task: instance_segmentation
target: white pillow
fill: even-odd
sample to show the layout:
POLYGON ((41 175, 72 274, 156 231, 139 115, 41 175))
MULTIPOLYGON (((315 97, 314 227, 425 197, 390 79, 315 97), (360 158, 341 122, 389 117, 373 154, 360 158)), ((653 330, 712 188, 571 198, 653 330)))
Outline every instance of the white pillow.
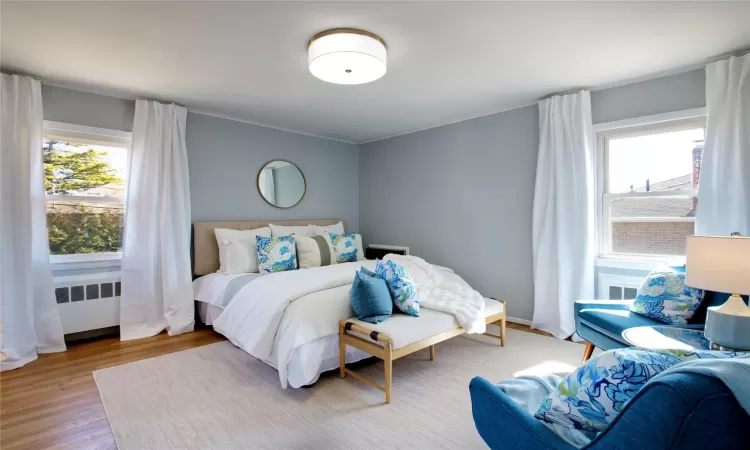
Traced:
POLYGON ((298 268, 303 269, 337 264, 331 241, 329 235, 319 235, 311 237, 300 236, 296 234, 292 236, 296 244, 298 263, 298 268))
POLYGON ((259 272, 256 248, 256 236, 271 237, 271 230, 268 226, 251 230, 239 230, 218 228, 214 230, 216 236, 219 249, 220 268, 218 272, 227 274, 259 272))
POLYGON ((313 236, 313 231, 312 227, 307 225, 301 226, 289 226, 269 224, 271 231, 271 237, 288 236, 294 234, 308 237, 313 236))
POLYGON ((324 235, 329 232, 336 234, 344 234, 345 232, 343 223, 341 221, 335 224, 326 226, 311 225, 313 224, 308 225, 313 231, 312 236, 324 235))

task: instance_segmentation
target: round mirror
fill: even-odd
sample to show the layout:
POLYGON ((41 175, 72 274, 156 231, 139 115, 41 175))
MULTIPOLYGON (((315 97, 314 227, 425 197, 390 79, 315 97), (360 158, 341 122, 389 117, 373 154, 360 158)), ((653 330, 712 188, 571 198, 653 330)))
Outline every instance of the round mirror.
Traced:
POLYGON ((290 208, 300 202, 306 191, 306 182, 304 176, 298 167, 292 163, 284 160, 274 160, 265 164, 258 173, 258 190, 266 202, 273 206, 281 208, 290 208))

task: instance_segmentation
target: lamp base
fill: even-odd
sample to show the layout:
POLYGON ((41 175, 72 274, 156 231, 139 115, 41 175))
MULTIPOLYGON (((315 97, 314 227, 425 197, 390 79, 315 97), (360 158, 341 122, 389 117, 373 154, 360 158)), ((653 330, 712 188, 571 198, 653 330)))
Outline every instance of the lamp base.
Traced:
POLYGON ((723 305, 716 307, 709 307, 707 312, 706 323, 704 334, 706 338, 710 340, 712 344, 712 348, 724 348, 733 350, 738 349, 750 349, 750 307, 747 306, 739 295, 734 294, 723 305))

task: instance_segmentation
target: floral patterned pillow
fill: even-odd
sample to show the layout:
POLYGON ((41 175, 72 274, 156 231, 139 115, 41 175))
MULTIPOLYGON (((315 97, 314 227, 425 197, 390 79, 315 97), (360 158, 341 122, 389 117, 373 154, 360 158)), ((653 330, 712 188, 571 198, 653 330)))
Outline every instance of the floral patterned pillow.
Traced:
POLYGON ((679 350, 667 350, 653 351, 634 349, 618 349, 604 352, 595 356, 565 378, 541 405, 534 416, 539 419, 583 431, 598 432, 605 430, 626 405, 651 378, 671 367, 684 361, 702 358, 725 358, 737 356, 737 353, 700 350, 691 351, 679 350))
POLYGON ((293 270, 297 269, 296 245, 292 236, 269 237, 257 236, 256 241, 257 257, 258 261, 259 271, 269 273, 293 270))
POLYGON ((357 255, 358 251, 356 243, 356 238, 355 233, 336 234, 328 232, 336 259, 337 263, 356 262, 357 260, 357 255))
POLYGON ((634 312, 661 322, 674 325, 686 325, 700 305, 704 295, 704 290, 692 288, 685 284, 685 266, 660 266, 650 273, 639 290, 635 301, 631 304, 630 311, 634 312))
POLYGON ((379 277, 385 280, 389 290, 395 306, 402 312, 408 315, 419 317, 419 300, 417 294, 417 290, 411 277, 401 265, 391 260, 385 261, 377 260, 375 272, 379 277))

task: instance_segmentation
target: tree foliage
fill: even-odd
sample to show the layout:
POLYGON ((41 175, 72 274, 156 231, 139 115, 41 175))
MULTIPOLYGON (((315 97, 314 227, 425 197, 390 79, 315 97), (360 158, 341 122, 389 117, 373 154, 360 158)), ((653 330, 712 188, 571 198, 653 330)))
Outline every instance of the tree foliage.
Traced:
POLYGON ((54 142, 49 142, 48 146, 44 148, 43 157, 45 176, 45 189, 47 193, 64 194, 91 189, 109 184, 123 182, 116 176, 116 172, 102 157, 108 153, 91 149, 83 151, 73 151, 63 152, 53 150, 54 142))
POLYGON ((120 251, 122 243, 121 228, 124 217, 120 210, 96 213, 89 207, 79 205, 73 210, 62 212, 47 212, 47 220, 50 250, 51 254, 69 254, 115 252, 120 251))
MULTIPOLYGON (((121 231, 124 217, 121 209, 96 207, 84 204, 69 204, 70 199, 58 203, 54 209, 48 209, 47 214, 48 235, 51 254, 70 254, 115 252, 120 251, 122 243, 121 231)), ((43 149, 43 157, 45 176, 45 189, 47 193, 64 194, 84 191, 110 184, 119 183, 123 181, 116 176, 116 172, 104 158, 107 153, 88 148, 77 151, 58 151, 54 149, 55 142, 48 141, 43 149)), ((79 144, 64 144, 70 147, 87 147, 79 144)))

